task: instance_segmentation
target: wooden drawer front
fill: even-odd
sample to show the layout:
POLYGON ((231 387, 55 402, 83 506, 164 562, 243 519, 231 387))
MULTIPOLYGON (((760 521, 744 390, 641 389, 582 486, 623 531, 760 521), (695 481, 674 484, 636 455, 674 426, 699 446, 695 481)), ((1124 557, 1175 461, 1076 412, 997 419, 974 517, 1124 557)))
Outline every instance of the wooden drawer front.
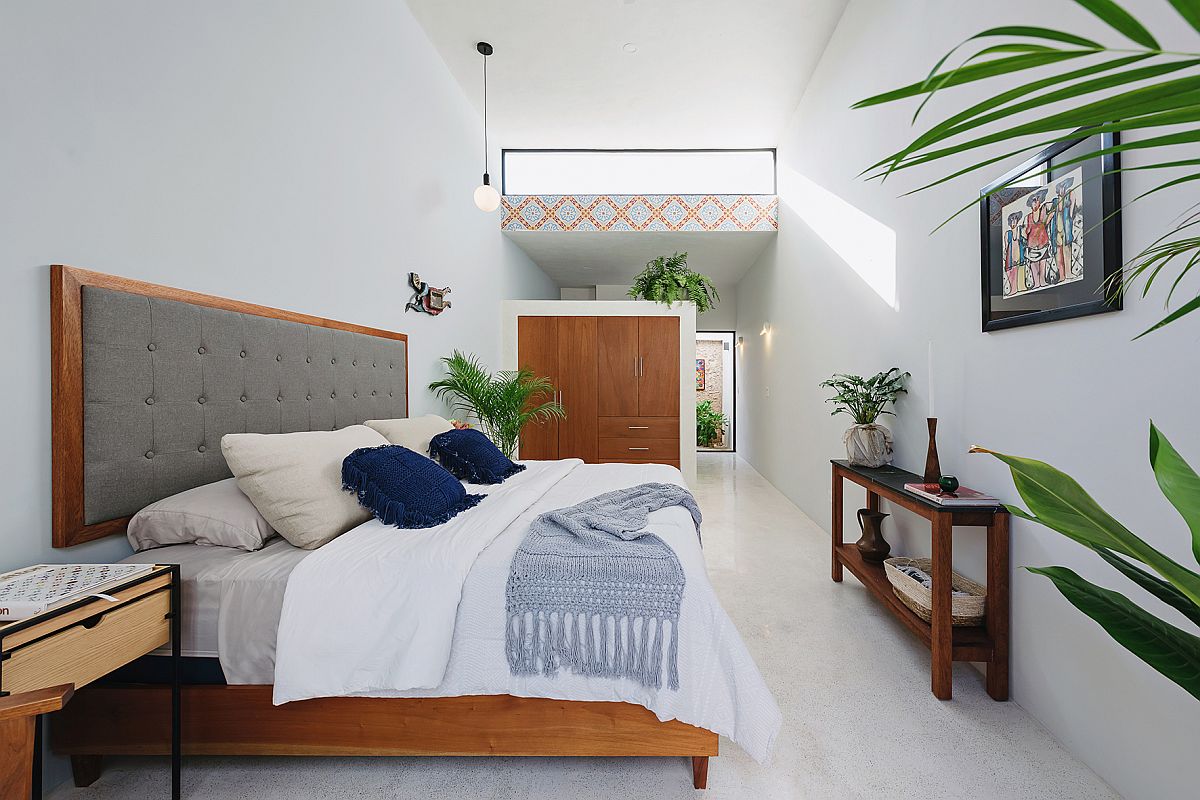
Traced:
POLYGON ((678 439, 645 438, 603 438, 599 438, 599 458, 604 459, 626 459, 649 460, 669 459, 678 460, 680 456, 680 443, 678 439))
POLYGON ((662 464, 672 466, 676 468, 680 468, 680 461, 677 459, 657 459, 653 460, 637 459, 627 458, 629 459, 601 459, 599 463, 609 464, 614 463, 637 464, 662 464))
POLYGON ((66 628, 12 651, 0 670, 3 690, 9 692, 25 691, 72 682, 77 689, 123 665, 167 643, 170 635, 168 615, 170 608, 170 591, 164 589, 104 613, 91 628, 81 624, 66 628))
POLYGON ((599 423, 599 434, 600 438, 679 439, 679 417, 601 417, 599 423))

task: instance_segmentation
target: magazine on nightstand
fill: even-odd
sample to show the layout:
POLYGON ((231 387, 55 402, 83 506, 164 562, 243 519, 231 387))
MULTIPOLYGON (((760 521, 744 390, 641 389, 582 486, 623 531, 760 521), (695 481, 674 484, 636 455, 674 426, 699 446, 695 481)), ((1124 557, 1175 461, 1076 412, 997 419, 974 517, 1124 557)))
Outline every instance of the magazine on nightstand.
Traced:
POLYGON ((0 574, 0 621, 21 620, 88 596, 101 595, 103 591, 153 569, 153 564, 61 564, 57 565, 35 565, 0 574))

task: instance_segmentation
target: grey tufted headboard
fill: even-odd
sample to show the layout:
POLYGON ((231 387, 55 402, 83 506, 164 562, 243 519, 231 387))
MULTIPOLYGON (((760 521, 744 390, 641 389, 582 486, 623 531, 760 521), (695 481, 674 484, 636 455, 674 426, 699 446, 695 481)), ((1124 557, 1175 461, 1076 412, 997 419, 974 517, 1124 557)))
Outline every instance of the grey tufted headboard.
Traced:
POLYGON ((220 438, 229 431, 270 433, 334 429, 372 419, 407 416, 407 336, 64 267, 55 267, 52 279, 54 470, 54 545, 64 547, 124 531, 128 517, 152 501, 231 475, 220 452, 220 438))

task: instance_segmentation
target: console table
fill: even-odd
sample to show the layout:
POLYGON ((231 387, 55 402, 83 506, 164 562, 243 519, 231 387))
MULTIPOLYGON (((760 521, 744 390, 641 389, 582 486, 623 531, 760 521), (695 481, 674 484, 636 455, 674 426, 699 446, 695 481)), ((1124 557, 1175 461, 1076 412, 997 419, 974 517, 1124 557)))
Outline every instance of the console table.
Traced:
POLYGON ((853 466, 843 460, 832 460, 832 580, 841 582, 844 568, 849 569, 886 608, 920 638, 931 651, 931 693, 944 701, 952 697, 952 661, 986 662, 986 692, 995 700, 1009 699, 1009 514, 1003 506, 991 505, 946 507, 903 490, 903 484, 924 482, 919 475, 893 467, 871 468, 853 466), (930 521, 932 542, 932 623, 927 623, 897 599, 882 565, 863 560, 854 544, 843 543, 843 489, 846 479, 866 489, 867 508, 878 510, 881 497, 930 521), (987 528, 986 603, 984 626, 951 626, 952 540, 954 526, 978 526, 987 528))

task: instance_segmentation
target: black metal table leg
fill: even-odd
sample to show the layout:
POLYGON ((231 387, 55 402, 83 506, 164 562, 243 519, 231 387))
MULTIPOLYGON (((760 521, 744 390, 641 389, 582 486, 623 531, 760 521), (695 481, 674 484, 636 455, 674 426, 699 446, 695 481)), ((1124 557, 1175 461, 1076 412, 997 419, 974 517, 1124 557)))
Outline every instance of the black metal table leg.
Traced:
POLYGON ((181 688, 180 680, 181 662, 181 578, 179 565, 173 565, 170 602, 171 608, 172 679, 171 690, 171 792, 172 800, 180 800, 181 792, 181 688))
POLYGON ((31 799, 36 800, 41 800, 42 796, 43 770, 43 759, 42 750, 43 746, 42 737, 43 715, 35 716, 31 785, 31 799))

